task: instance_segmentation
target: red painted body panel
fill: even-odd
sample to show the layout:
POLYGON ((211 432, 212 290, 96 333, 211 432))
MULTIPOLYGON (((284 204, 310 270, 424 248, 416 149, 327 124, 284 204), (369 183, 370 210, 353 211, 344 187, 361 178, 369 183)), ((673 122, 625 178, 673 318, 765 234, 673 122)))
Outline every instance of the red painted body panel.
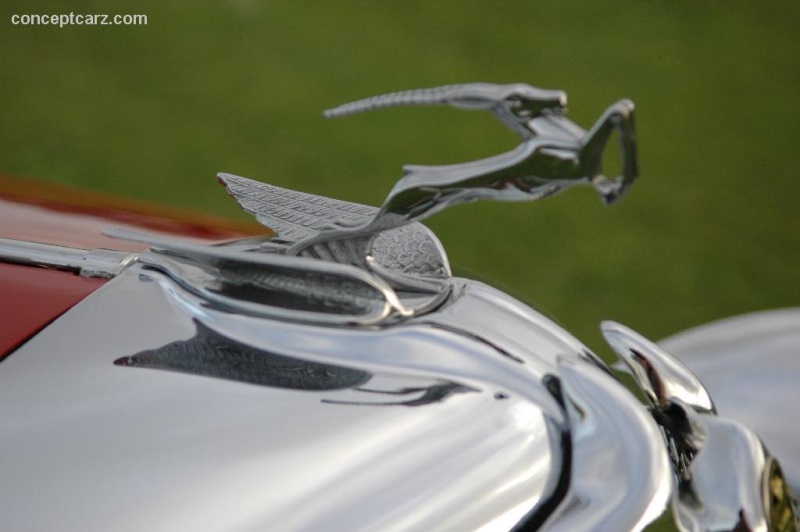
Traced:
POLYGON ((205 242, 235 239, 265 232, 263 227, 254 223, 226 219, 186 210, 156 205, 145 202, 26 179, 14 178, 0 174, 0 237, 85 248, 98 248, 135 251, 143 249, 143 245, 109 238, 102 235, 102 230, 109 227, 118 227, 177 235, 193 240, 205 242))
POLYGON ((0 320, 0 360, 57 317, 106 282, 100 279, 88 279, 66 272, 6 264, 0 264, 0 320))
MULTIPOLYGON (((224 219, 86 191, 81 191, 62 186, 0 175, 0 238, 6 238, 88 249, 101 248, 125 251, 141 251, 147 245, 105 237, 101 231, 106 228, 116 227, 175 235, 199 242, 221 241, 245 237, 264 232, 262 227, 252 223, 224 219)), ((82 278, 73 274, 34 267, 0 264, 0 360, 42 328, 103 284, 103 280, 82 278)))

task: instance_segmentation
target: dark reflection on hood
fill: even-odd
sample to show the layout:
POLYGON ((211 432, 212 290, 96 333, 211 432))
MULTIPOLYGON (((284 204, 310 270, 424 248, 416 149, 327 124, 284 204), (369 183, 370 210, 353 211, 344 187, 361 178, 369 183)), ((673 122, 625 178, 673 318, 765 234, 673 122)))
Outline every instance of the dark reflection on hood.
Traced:
POLYGON ((173 342, 152 350, 145 350, 133 355, 116 359, 115 365, 171 370, 278 388, 313 391, 337 390, 355 387, 368 382, 372 375, 364 371, 306 361, 258 349, 223 336, 194 319, 197 332, 192 338, 173 342))
POLYGON ((342 391, 346 395, 340 399, 326 398, 321 401, 328 404, 378 406, 420 406, 443 401, 453 394, 478 391, 473 388, 453 382, 428 378, 405 378, 382 375, 377 376, 367 371, 304 360, 259 349, 224 336, 195 319, 196 335, 186 340, 179 340, 151 350, 147 350, 115 360, 114 365, 167 370, 224 379, 270 387, 303 391, 342 391))

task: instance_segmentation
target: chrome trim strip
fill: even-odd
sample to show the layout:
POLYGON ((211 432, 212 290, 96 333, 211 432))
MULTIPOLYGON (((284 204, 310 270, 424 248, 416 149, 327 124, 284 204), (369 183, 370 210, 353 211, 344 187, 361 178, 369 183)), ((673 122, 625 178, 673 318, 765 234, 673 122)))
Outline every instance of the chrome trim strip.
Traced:
POLYGON ((34 242, 28 242, 5 238, 0 238, 0 262, 60 270, 74 273, 86 277, 112 278, 119 274, 136 259, 136 254, 102 249, 89 250, 34 242))

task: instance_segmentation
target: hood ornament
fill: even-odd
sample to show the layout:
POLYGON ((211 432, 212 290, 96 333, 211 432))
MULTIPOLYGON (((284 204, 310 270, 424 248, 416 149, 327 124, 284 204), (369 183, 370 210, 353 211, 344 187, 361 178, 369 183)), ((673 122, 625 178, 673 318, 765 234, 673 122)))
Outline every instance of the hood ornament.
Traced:
MULTIPOLYGON (((442 166, 409 166, 379 208, 292 191, 225 173, 218 178, 240 205, 277 234, 205 246, 178 238, 113 229, 105 234, 149 244, 149 250, 138 253, 77 249, 0 238, 0 261, 57 269, 91 277, 120 277, 23 347, 38 380, 44 352, 73 353, 67 364, 95 380, 115 352, 117 366, 176 371, 269 388, 268 409, 251 411, 284 420, 288 412, 299 413, 306 424, 345 443, 352 428, 368 464, 393 453, 402 463, 409 454, 375 440, 364 446, 363 424, 341 409, 356 407, 380 407, 424 407, 437 404, 430 417, 394 417, 395 427, 418 427, 415 438, 433 451, 420 468, 465 447, 471 451, 443 470, 450 480, 422 475, 422 481, 371 496, 381 508, 408 504, 407 492, 419 499, 435 493, 432 516, 455 515, 465 523, 554 530, 639 530, 661 514, 671 499, 675 524, 682 530, 797 530, 795 503, 778 463, 752 430, 719 414, 709 393, 692 371, 662 348, 623 325, 606 321, 601 328, 607 341, 628 368, 650 406, 647 410, 614 379, 608 367, 568 332, 517 300, 477 281, 453 278, 442 245, 420 221, 452 205, 477 200, 536 201, 580 184, 593 186, 607 204, 619 200, 637 177, 633 104, 626 99, 610 106, 588 132, 565 118, 566 94, 521 84, 497 85, 478 83, 395 93, 346 104, 325 113, 332 117, 392 106, 447 104, 466 109, 486 109, 521 137, 521 144, 507 153, 472 162, 442 166), (602 153, 615 130, 620 135, 622 171, 611 179, 602 173, 602 153), (126 331, 122 339, 101 331, 86 338, 63 333, 88 318, 126 331), (467 477, 479 488, 446 492, 440 487, 467 477), (488 508, 485 514, 457 515, 465 501, 488 508), (473 474, 476 455, 497 457, 473 474), (321 393, 318 404, 297 396, 300 392, 321 393), (457 428, 458 437, 429 437, 457 428)), ((363 475, 364 468, 355 462, 341 469, 331 468, 322 480, 325 487, 363 475)), ((131 378, 122 396, 139 397, 141 379, 131 378)), ((327 523, 333 501, 311 517, 327 523)), ((157 396, 169 386, 167 380, 147 385, 157 396)), ((327 445, 309 463, 330 462, 327 445)), ((393 478, 418 480, 402 466, 393 478)), ((236 404, 251 406, 253 395, 242 393, 236 404)), ((199 401, 192 411, 205 417, 207 401, 199 401)), ((346 510, 353 499, 348 494, 338 500, 346 510)), ((71 381, 74 386, 94 386, 88 381, 71 381)))
POLYGON ((405 166, 403 176, 392 189, 380 209, 288 190, 228 174, 219 174, 218 179, 243 208, 277 233, 281 241, 269 243, 265 248, 284 254, 352 265, 373 272, 397 289, 439 292, 442 288, 441 280, 450 274, 445 255, 436 237, 418 222, 453 205, 483 199, 503 201, 537 201, 579 184, 592 185, 608 204, 616 202, 637 177, 636 149, 632 102, 623 99, 609 107, 590 130, 586 131, 565 117, 567 96, 564 92, 540 89, 524 84, 496 85, 482 82, 392 93, 348 103, 325 112, 325 117, 336 117, 392 106, 448 104, 458 108, 490 111, 505 125, 521 136, 522 142, 509 152, 476 161, 442 166, 405 166), (610 179, 601 173, 602 154, 611 135, 616 129, 619 133, 621 143, 622 175, 610 179))
POLYGON ((580 184, 593 186, 607 204, 620 198, 637 177, 633 103, 624 99, 610 106, 588 132, 566 118, 566 93, 522 84, 501 85, 474 83, 393 93, 352 102, 324 112, 328 118, 392 106, 448 104, 461 109, 488 110, 522 139, 519 146, 503 154, 470 162, 440 166, 409 166, 379 208, 294 191, 224 173, 217 177, 242 208, 277 234, 276 238, 259 238, 216 246, 192 245, 178 238, 114 229, 104 231, 109 236, 148 243, 150 250, 137 254, 99 250, 82 250, 4 240, 0 243, 0 260, 64 269, 86 276, 113 277, 135 262, 162 272, 207 303, 239 313, 293 321, 339 325, 372 325, 395 322, 430 312, 448 300, 454 284, 446 254, 437 237, 420 221, 453 205, 483 199, 503 201, 537 201, 580 184), (622 174, 611 179, 602 174, 602 154, 613 132, 619 132, 622 174))

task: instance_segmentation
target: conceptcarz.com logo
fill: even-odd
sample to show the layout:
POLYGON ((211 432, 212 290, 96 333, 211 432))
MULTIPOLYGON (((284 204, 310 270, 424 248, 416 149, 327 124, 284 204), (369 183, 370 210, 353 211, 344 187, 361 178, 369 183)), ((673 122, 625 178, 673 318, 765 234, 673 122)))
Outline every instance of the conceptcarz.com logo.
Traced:
POLYGON ((11 19, 11 25, 34 26, 56 26, 60 28, 77 25, 98 26, 127 25, 147 25, 148 21, 147 15, 143 14, 100 14, 96 13, 92 14, 77 14, 70 12, 71 13, 51 14, 12 14, 11 19))

